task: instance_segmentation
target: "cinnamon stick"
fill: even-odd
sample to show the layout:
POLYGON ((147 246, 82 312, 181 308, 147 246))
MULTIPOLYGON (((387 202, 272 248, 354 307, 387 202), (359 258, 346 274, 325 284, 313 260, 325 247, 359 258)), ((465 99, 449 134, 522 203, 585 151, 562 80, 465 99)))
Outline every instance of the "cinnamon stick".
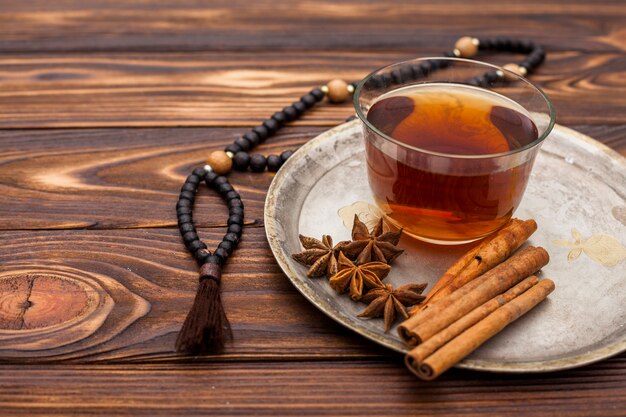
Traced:
POLYGON ((538 277, 533 275, 525 279, 504 293, 497 296, 476 308, 421 344, 414 348, 410 353, 416 361, 421 362, 446 343, 466 330, 490 314, 498 308, 509 302, 539 282, 538 277))
POLYGON ((527 312, 546 298, 555 289, 554 282, 548 279, 544 279, 509 302, 504 304, 479 322, 451 340, 426 358, 422 358, 416 351, 420 348, 415 348, 406 355, 405 362, 408 368, 420 378, 426 380, 432 380, 479 347, 483 343, 498 333, 508 325, 527 312))
POLYGON ((427 297, 422 304, 423 304, 445 287, 451 284, 452 282, 475 257, 481 249, 482 249, 498 236, 506 229, 512 225, 521 222, 521 220, 512 218, 498 232, 488 237, 479 244, 466 253, 460 258, 441 276, 430 290, 427 297))
POLYGON ((485 302, 512 287, 525 278, 531 275, 549 262, 549 255, 543 248, 530 246, 521 250, 505 261, 442 299, 435 302, 427 309, 421 311, 409 318, 399 326, 398 333, 408 346, 414 346, 426 340, 485 302))
POLYGON ((432 303, 450 294, 459 288, 505 260, 527 240, 537 230, 537 223, 532 219, 524 221, 517 219, 511 219, 507 225, 489 239, 467 253, 448 269, 431 289, 422 303, 410 310, 410 315, 426 308, 432 303))

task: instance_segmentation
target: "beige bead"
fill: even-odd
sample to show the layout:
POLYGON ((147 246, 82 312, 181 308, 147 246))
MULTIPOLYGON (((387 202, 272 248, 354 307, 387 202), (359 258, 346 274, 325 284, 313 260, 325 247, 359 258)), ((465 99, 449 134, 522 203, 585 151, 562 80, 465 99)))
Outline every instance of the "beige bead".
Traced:
POLYGON ((232 159, 228 156, 226 152, 222 151, 214 151, 208 156, 207 162, 211 167, 216 174, 222 175, 226 174, 230 172, 232 167, 232 159))
MULTIPOLYGON (((505 64, 502 68, 509 71, 522 77, 526 75, 527 72, 525 68, 513 63, 505 64)), ((517 79, 517 78, 510 74, 511 73, 504 72, 504 78, 509 81, 513 81, 517 79)))
POLYGON ((459 38, 455 44, 455 50, 458 51, 458 55, 465 58, 474 57, 477 53, 479 44, 478 39, 466 36, 466 37, 459 38))
POLYGON ((349 96, 348 85, 344 80, 336 79, 329 82, 326 86, 328 90, 327 96, 329 100, 334 103, 339 103, 343 102, 347 100, 349 96))

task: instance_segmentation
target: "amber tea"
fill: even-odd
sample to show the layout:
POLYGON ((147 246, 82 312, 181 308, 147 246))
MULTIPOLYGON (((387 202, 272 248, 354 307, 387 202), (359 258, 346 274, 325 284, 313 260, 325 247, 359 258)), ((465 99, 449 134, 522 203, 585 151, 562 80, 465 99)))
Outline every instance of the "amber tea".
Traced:
POLYGON ((392 222, 419 238, 443 243, 447 241, 459 242, 472 240, 490 233, 505 223, 518 205, 526 186, 534 158, 501 158, 502 154, 526 147, 538 139, 538 130, 526 109, 510 99, 489 90, 462 84, 444 83, 425 83, 392 90, 378 98, 369 108, 367 119, 374 127, 392 139, 392 142, 370 137, 366 142, 369 181, 376 201, 392 222))

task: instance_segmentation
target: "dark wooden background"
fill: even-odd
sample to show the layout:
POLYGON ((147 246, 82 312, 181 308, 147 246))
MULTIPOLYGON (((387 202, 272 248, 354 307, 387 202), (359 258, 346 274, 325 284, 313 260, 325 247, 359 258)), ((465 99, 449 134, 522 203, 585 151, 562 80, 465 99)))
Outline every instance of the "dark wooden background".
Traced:
MULTIPOLYGON (((236 339, 223 356, 190 358, 173 352, 174 339, 193 298, 197 280, 196 267, 179 240, 173 207, 184 176, 213 149, 219 149, 311 88, 333 78, 358 79, 377 66, 407 58, 442 53, 462 35, 528 37, 546 46, 549 60, 533 78, 553 99, 560 123, 581 131, 626 155, 626 7, 624 1, 497 2, 493 1, 399 2, 363 1, 206 1, 0 0, 0 414, 10 416, 57 415, 224 415, 512 415, 605 416, 626 414, 626 354, 576 370, 541 375, 513 376, 452 370, 433 383, 421 383, 405 370, 400 357, 345 330, 311 306, 289 283, 274 261, 264 236, 262 206, 271 175, 236 173, 232 176, 248 207, 245 239, 224 274, 224 298, 236 339)), ((262 154, 294 148, 349 116, 353 111, 349 105, 321 106, 258 149, 262 154)), ((214 246, 223 232, 224 209, 218 198, 205 191, 199 201, 197 218, 201 234, 214 246)), ((515 58, 499 56, 489 60, 503 64, 515 58)))

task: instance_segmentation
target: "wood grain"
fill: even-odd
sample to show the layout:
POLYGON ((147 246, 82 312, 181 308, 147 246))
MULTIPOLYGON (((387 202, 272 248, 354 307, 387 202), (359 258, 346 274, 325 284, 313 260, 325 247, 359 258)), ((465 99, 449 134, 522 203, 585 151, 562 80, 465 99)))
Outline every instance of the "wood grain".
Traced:
MULTIPOLYGON (((332 78, 359 80, 374 69, 386 64, 419 56, 437 55, 453 46, 453 41, 444 49, 416 48, 410 52, 394 50, 381 52, 325 51, 307 51, 306 55, 292 52, 151 53, 87 54, 4 55, 0 69, 0 128, 63 127, 248 126, 258 123, 318 85, 322 85, 332 78)), ((552 98, 560 124, 626 124, 626 55, 622 53, 583 53, 571 50, 560 52, 549 52, 548 61, 532 78, 552 98)), ((295 125, 334 125, 354 113, 350 102, 340 106, 319 105, 295 125)), ((497 55, 487 59, 499 65, 520 57, 497 55)))
MULTIPOLYGON (((0 179, 0 229, 58 229, 81 228, 101 229, 151 227, 172 227, 176 225, 175 207, 178 194, 186 176, 195 168, 204 164, 203 160, 213 149, 221 149, 247 130, 241 128, 223 129, 168 129, 66 130, 42 131, 37 130, 0 132, 0 179)), ((230 178, 236 189, 242 196, 246 209, 246 224, 262 224, 265 194, 273 177, 271 173, 259 174, 234 172, 230 178)), ((197 199, 194 219, 200 227, 225 225, 227 210, 219 195, 203 186, 197 199)), ((264 154, 279 153, 287 149, 294 149, 324 129, 318 128, 289 128, 257 149, 264 154)))
MULTIPOLYGON (((92 287, 90 293, 111 298, 77 323, 65 323, 28 333, 29 340, 14 332, 0 330, 0 361, 21 362, 71 360, 82 362, 152 360, 184 360, 174 350, 174 340, 192 302, 197 285, 197 266, 182 244, 177 229, 51 231, 26 231, 0 232, 0 305, 9 292, 2 290, 2 282, 16 282, 18 278, 37 275, 92 287)), ((283 275, 268 247, 263 228, 248 227, 242 242, 236 252, 237 262, 228 263, 223 275, 224 301, 233 329, 236 342, 227 349, 224 356, 212 360, 229 360, 253 358, 301 359, 380 356, 385 350, 353 335, 326 317, 303 298, 283 275)), ((217 245, 224 233, 221 228, 199 230, 199 234, 211 249, 217 245)), ((39 308, 38 303, 33 303, 26 311, 39 308)), ((29 301, 27 297, 19 299, 21 303, 29 301)))
MULTIPOLYGON (((0 416, 58 415, 431 415, 618 416, 626 412, 626 354, 580 369, 543 375, 511 376, 453 370, 434 383, 419 382, 405 370, 400 357, 343 329, 308 303, 284 277, 269 250, 262 225, 262 205, 272 174, 233 173, 232 180, 246 203, 246 235, 224 275, 224 299, 236 338, 223 355, 189 358, 173 352, 174 338, 192 301, 197 281, 197 266, 184 249, 176 232, 173 207, 184 176, 213 149, 221 147, 313 87, 333 78, 358 79, 376 67, 403 59, 442 53, 462 35, 529 37, 547 47, 549 59, 533 78, 554 100, 558 122, 586 133, 626 155, 626 6, 622 0, 594 2, 559 0, 498 3, 490 0, 435 2, 316 1, 172 0, 36 0, 0 2, 0 416)), ((321 106, 257 150, 265 155, 293 148, 354 113, 349 103, 339 106, 321 106)), ((217 197, 203 189, 195 212, 201 235, 212 247, 222 237, 225 209, 217 197)), ((497 55, 491 62, 503 64, 517 58, 497 55)))
POLYGON ((0 52, 78 51, 91 53, 95 51, 220 50, 257 51, 261 49, 307 50, 314 46, 322 49, 381 50, 401 48, 412 50, 426 46, 448 48, 462 35, 535 37, 551 49, 556 50, 569 46, 588 51, 624 51, 626 31, 623 26, 626 8, 621 1, 575 2, 563 0, 548 3, 536 0, 503 4, 487 0, 470 1, 456 0, 443 3, 434 1, 402 1, 393 3, 370 1, 299 1, 293 2, 266 0, 253 2, 238 0, 134 1, 38 1, 4 2, 0 16, 0 52))
POLYGON ((234 363, 89 366, 72 365, 54 366, 5 366, 0 376, 0 414, 9 416, 110 415, 172 416, 176 415, 247 416, 412 416, 461 415, 470 417, 497 416, 548 416, 599 417, 622 416, 626 405, 626 357, 619 357, 581 369, 545 375, 512 376, 451 370, 437 381, 426 383, 418 380, 406 371, 398 360, 376 361, 263 362, 242 362, 234 363))

